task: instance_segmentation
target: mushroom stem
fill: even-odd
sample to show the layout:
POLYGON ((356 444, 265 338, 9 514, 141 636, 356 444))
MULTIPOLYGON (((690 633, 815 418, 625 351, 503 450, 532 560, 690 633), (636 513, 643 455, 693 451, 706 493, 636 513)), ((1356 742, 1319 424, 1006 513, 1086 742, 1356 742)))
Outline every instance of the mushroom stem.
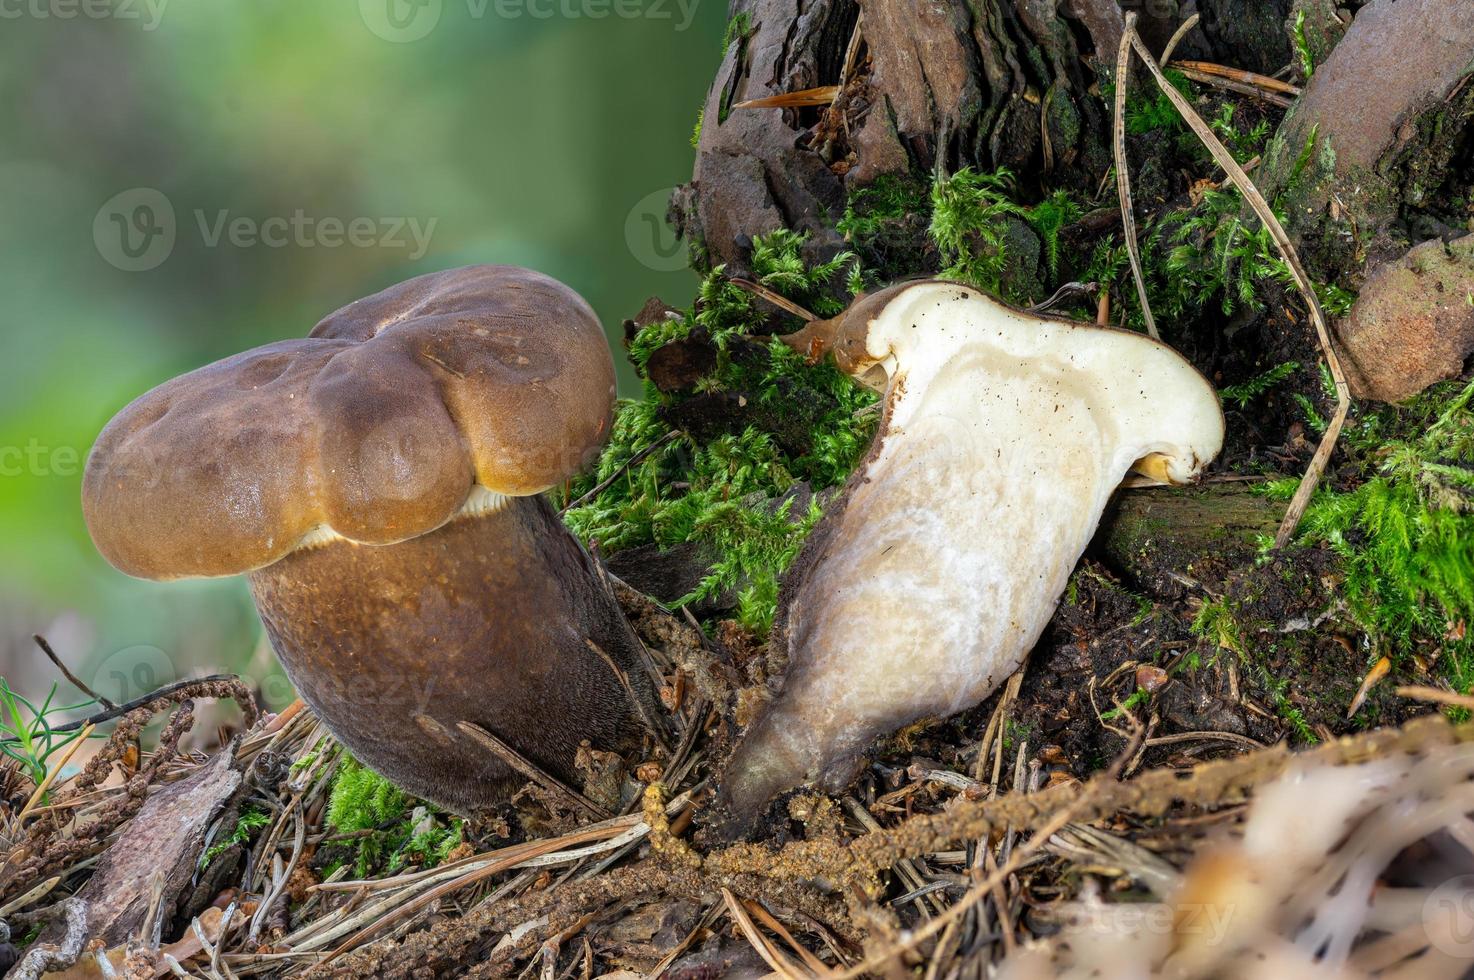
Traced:
POLYGON ((460 518, 429 534, 390 546, 364 546, 340 539, 304 549, 249 575, 253 595, 276 651, 302 697, 355 756, 410 792, 467 814, 503 797, 523 779, 457 727, 465 721, 493 733, 543 770, 576 787, 575 752, 584 739, 605 748, 634 748, 641 741, 641 709, 654 713, 653 689, 636 639, 582 546, 565 530, 543 497, 504 498, 490 511, 460 518), (498 696, 488 697, 482 678, 505 678, 498 696), (607 653, 613 665, 590 650, 589 640, 607 653))

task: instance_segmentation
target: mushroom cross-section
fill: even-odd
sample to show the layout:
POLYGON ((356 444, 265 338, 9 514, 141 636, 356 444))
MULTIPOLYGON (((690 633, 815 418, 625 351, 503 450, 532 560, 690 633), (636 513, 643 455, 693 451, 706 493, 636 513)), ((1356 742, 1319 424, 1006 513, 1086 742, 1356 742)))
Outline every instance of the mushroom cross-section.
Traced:
POLYGON ((654 699, 638 643, 591 560, 540 495, 589 463, 609 433, 614 395, 613 362, 598 319, 578 294, 544 275, 515 267, 479 266, 422 276, 350 305, 321 321, 306 339, 279 342, 238 355, 167 382, 126 407, 102 432, 88 461, 82 494, 85 517, 99 551, 119 569, 141 578, 170 579, 246 574, 272 643, 302 697, 357 757, 411 792, 463 813, 500 801, 518 779, 457 727, 465 721, 490 731, 534 764, 568 781, 580 742, 615 751, 637 745, 654 699))
POLYGON ((1015 670, 1043 631, 1115 488, 1132 469, 1162 483, 1189 483, 1218 452, 1224 433, 1218 396, 1204 378, 1172 349, 1138 334, 1027 314, 960 284, 930 280, 902 284, 860 298, 840 317, 812 324, 786 340, 810 357, 830 353, 841 369, 884 392, 883 420, 870 452, 809 540, 786 581, 775 638, 789 660, 781 691, 744 734, 723 776, 721 797, 736 828, 751 822, 774 795, 808 780, 836 792, 852 778, 862 753, 876 737, 923 718, 946 716, 979 703, 1015 670))

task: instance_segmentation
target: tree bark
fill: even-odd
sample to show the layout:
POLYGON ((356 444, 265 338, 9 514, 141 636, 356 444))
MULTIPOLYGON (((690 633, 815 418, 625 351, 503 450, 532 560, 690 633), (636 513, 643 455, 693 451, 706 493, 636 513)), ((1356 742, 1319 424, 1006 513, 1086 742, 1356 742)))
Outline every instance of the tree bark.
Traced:
POLYGON ((731 0, 732 37, 704 107, 694 177, 672 200, 671 220, 690 242, 699 269, 723 264, 742 272, 751 238, 784 227, 809 234, 809 259, 826 259, 844 244, 834 228, 850 194, 884 176, 1007 167, 1016 175, 1025 199, 1060 187, 1092 194, 1111 165, 1111 121, 1100 92, 1112 75, 1126 8, 1141 13, 1140 31, 1157 49, 1192 12, 1202 14, 1201 26, 1183 40, 1183 54, 1270 73, 1286 64, 1292 55, 1284 27, 1291 0, 970 0, 864 0, 832 0, 731 0), (738 103, 822 86, 839 86, 839 95, 828 108, 734 108, 738 103))
POLYGON ((792 0, 733 0, 733 36, 706 103, 693 180, 674 199, 671 217, 695 248, 698 265, 743 267, 751 237, 784 227, 808 233, 812 258, 828 256, 842 246, 834 227, 850 192, 884 175, 1008 167, 1030 188, 1096 184, 1110 164, 1109 122, 1100 99, 1088 92, 1100 80, 1090 67, 1112 63, 1123 20, 1114 0, 980 0, 916 4, 915 0, 865 0, 863 19, 857 0, 799 0, 796 11, 792 0), (736 103, 820 86, 840 86, 835 104, 823 109, 734 109, 736 103))
POLYGON ((1375 0, 1360 11, 1345 34, 1314 73, 1265 154, 1265 165, 1256 179, 1268 200, 1279 199, 1286 212, 1288 230, 1300 243, 1314 271, 1327 278, 1397 258, 1411 246, 1433 237, 1467 232, 1468 212, 1456 216, 1443 211, 1473 184, 1470 119, 1474 119, 1474 4, 1464 0, 1375 0))

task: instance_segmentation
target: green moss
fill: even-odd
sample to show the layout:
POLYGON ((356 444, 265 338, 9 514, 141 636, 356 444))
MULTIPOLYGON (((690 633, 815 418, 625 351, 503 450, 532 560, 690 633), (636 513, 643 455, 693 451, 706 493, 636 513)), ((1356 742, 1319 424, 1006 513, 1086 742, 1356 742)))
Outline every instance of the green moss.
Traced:
POLYGON ((1223 403, 1236 405, 1239 409, 1243 409, 1256 399, 1289 378, 1300 366, 1298 362, 1291 361, 1282 363, 1256 376, 1238 384, 1227 386, 1220 393, 1223 403))
POLYGON ((431 868, 441 862, 463 839, 463 827, 460 819, 443 820, 434 806, 417 801, 397 788, 385 778, 345 755, 335 775, 326 816, 328 826, 338 835, 358 834, 345 847, 358 877, 367 877, 379 873, 391 873, 412 862, 431 868))
POLYGON ((271 820, 269 813, 256 808, 247 808, 241 812, 234 825, 230 830, 219 834, 211 845, 202 855, 198 863, 201 868, 208 866, 215 858, 236 845, 245 844, 250 838, 253 832, 270 824, 271 820))
POLYGON ((913 177, 885 174, 868 186, 857 189, 849 196, 844 214, 836 224, 836 229, 847 241, 857 244, 867 244, 891 231, 895 225, 913 216, 930 214, 930 191, 925 183, 913 177))
MULTIPOLYGON (((1168 97, 1157 86, 1146 86, 1131 91, 1128 95, 1124 118, 1126 131, 1130 134, 1139 135, 1161 132, 1183 135, 1188 132, 1186 125, 1168 97)), ((1194 95, 1189 80, 1180 71, 1169 69, 1163 72, 1169 83, 1190 100, 1194 95)), ((1106 99, 1114 98, 1114 91, 1106 91, 1106 99)))
POLYGON ((689 141, 692 148, 695 149, 699 147, 704 119, 704 107, 698 111, 698 115, 689 141))
POLYGON ((1027 220, 1038 234, 1042 244, 1047 269, 1050 275, 1057 279, 1059 274, 1061 247, 1060 235, 1064 228, 1076 221, 1084 214, 1084 207, 1068 190, 1058 190, 1027 211, 1027 220))
POLYGON ((1292 701, 1289 696, 1289 681, 1273 674, 1264 662, 1249 664, 1260 684, 1268 694, 1277 714, 1290 728, 1301 743, 1312 744, 1320 741, 1304 714, 1292 701))
MULTIPOLYGON (((680 600, 684 604, 736 589, 739 622, 762 635, 773 620, 779 581, 820 516, 818 508, 779 500, 801 481, 816 492, 843 483, 863 455, 875 428, 874 395, 827 364, 811 365, 779 340, 758 336, 766 320, 748 292, 729 283, 718 270, 704 279, 695 305, 679 317, 642 328, 630 344, 631 360, 643 373, 653 353, 674 340, 698 336, 717 348, 717 366, 689 392, 662 393, 647 381, 642 399, 621 403, 610 440, 595 471, 571 488, 575 498, 613 477, 615 481, 589 503, 564 514, 573 532, 607 553, 647 543, 667 547, 690 541, 702 544, 714 558, 710 572, 698 588, 680 600), (684 432, 667 439, 674 426, 665 418, 688 400, 722 392, 757 400, 745 418, 760 420, 696 438, 684 432), (803 447, 784 449, 796 429, 802 432, 803 447), (657 443, 659 447, 631 465, 631 461, 657 443)), ((854 256, 845 252, 815 267, 802 261, 803 237, 786 230, 754 239, 751 271, 764 285, 824 316, 839 312, 844 303, 833 295, 834 285, 857 265, 854 256)))
POLYGON ((724 34, 722 43, 723 53, 727 52, 734 43, 744 42, 754 32, 750 13, 742 11, 728 21, 724 34))
POLYGON ((1191 631, 1196 635, 1211 642, 1216 650, 1227 650, 1242 658, 1248 655, 1232 604, 1225 598, 1204 603, 1191 624, 1191 631))
POLYGON ((1296 14, 1292 30, 1294 44, 1299 60, 1303 79, 1308 82, 1313 76, 1315 69, 1315 62, 1306 31, 1306 13, 1302 8, 1296 14))
POLYGON ((1239 163, 1243 164, 1262 151, 1270 135, 1270 126, 1267 119, 1261 119, 1247 129, 1241 128, 1236 121, 1241 107, 1227 101, 1221 107, 1217 115, 1209 120, 1209 125, 1239 163))
MULTIPOLYGON (((1253 675, 1268 696, 1281 720, 1292 730, 1299 741, 1309 744, 1319 740, 1303 713, 1289 698, 1289 680, 1278 676, 1269 668, 1266 656, 1250 649, 1244 639, 1245 629, 1237 603, 1227 597, 1204 602, 1191 625, 1193 634, 1210 643, 1215 650, 1209 659, 1210 665, 1224 650, 1233 655, 1243 667, 1253 675)), ((1189 669, 1199 669, 1204 663, 1194 655, 1185 665, 1189 669)))
POLYGON ((997 295, 1003 292, 1003 275, 1007 268, 1006 240, 1009 217, 1023 217, 1025 213, 1010 197, 1013 186, 1013 176, 1005 167, 988 174, 964 168, 951 176, 939 178, 931 189, 932 212, 929 233, 941 255, 943 277, 962 281, 997 295))
MULTIPOLYGON (((1321 490, 1312 501, 1299 530, 1302 542, 1327 544, 1341 559, 1345 577, 1343 590, 1352 614, 1383 651, 1398 659, 1418 651, 1440 664, 1444 675, 1459 691, 1468 692, 1474 679, 1474 646, 1463 634, 1474 613, 1474 385, 1443 384, 1430 389, 1407 406, 1367 414, 1348 427, 1342 441, 1352 458, 1362 461, 1364 480, 1351 491, 1321 490)), ((1269 489, 1282 494, 1291 488, 1279 484, 1269 489)))

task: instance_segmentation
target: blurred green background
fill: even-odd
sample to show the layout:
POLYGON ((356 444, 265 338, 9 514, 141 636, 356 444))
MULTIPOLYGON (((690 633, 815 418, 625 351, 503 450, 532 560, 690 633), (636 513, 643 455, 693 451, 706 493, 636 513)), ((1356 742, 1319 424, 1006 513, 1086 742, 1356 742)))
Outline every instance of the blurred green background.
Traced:
POLYGON ((720 56, 726 4, 719 0, 0 0, 0 563, 0 672, 25 694, 43 694, 55 675, 30 642, 43 632, 84 679, 119 701, 173 679, 217 669, 250 670, 273 708, 290 701, 291 692, 259 645, 259 626, 241 580, 163 584, 130 581, 95 554, 78 512, 82 462, 99 429, 128 401, 159 382, 250 346, 305 334, 321 316, 354 299, 416 274, 475 262, 530 265, 567 282, 589 299, 612 332, 652 294, 685 303, 695 283, 662 220, 670 187, 690 178, 692 126, 720 56))

